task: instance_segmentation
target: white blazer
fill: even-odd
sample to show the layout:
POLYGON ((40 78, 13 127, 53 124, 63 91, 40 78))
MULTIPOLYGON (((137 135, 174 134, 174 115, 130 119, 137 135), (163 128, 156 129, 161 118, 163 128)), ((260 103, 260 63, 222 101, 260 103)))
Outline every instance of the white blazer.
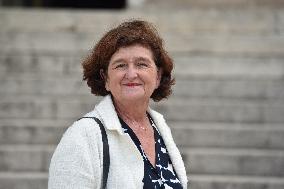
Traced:
MULTIPOLYGON (((66 130, 52 157, 49 169, 48 189, 100 189, 102 180, 102 176, 103 152, 100 128, 94 120, 85 118, 75 122, 66 130)), ((110 165, 107 184, 107 189, 143 189, 144 165, 142 157, 129 135, 124 133, 116 112, 110 95, 108 95, 96 106, 94 110, 84 116, 100 118, 106 130, 108 138, 110 154, 110 165)), ((184 164, 180 153, 173 140, 170 129, 167 125, 162 115, 154 111, 149 108, 148 111, 155 123, 164 141, 178 177, 184 189, 187 189, 187 177, 184 164)))

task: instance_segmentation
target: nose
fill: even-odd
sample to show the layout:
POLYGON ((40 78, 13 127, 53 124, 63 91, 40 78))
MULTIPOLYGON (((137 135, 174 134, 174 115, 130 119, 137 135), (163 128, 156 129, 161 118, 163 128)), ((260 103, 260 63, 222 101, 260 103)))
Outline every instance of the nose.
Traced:
POLYGON ((137 76, 137 71, 135 67, 133 66, 129 66, 127 70, 125 75, 127 79, 131 80, 136 78, 137 76))

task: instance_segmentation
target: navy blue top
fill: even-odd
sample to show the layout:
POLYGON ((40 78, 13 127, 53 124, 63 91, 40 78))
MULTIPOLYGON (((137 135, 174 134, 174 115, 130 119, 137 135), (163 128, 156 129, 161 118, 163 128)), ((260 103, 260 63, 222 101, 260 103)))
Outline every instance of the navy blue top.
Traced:
POLYGON ((119 119, 124 130, 124 133, 127 133, 131 138, 135 144, 144 160, 144 176, 143 181, 144 185, 143 189, 182 189, 182 186, 175 172, 170 158, 163 140, 154 122, 148 113, 148 117, 154 131, 155 144, 156 160, 156 168, 151 164, 143 150, 142 146, 139 140, 131 128, 119 117, 119 119))

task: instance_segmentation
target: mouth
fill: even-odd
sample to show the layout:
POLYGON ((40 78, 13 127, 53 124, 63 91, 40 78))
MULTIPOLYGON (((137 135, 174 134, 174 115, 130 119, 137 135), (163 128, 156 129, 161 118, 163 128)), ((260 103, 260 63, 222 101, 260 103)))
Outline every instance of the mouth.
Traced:
POLYGON ((123 85, 130 87, 140 86, 142 84, 136 83, 127 83, 123 85))

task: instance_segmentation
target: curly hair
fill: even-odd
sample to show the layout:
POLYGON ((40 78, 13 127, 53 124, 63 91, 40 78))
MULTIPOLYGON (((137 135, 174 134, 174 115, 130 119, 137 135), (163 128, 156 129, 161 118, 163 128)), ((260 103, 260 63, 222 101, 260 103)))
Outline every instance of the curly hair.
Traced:
POLYGON ((120 48, 138 44, 143 46, 147 48, 152 51, 155 63, 158 68, 162 70, 162 74, 160 83, 159 87, 155 89, 151 97, 155 101, 159 101, 163 99, 168 97, 172 92, 171 86, 175 84, 173 77, 172 79, 173 62, 164 48, 162 40, 154 26, 150 23, 145 21, 139 20, 134 20, 130 21, 124 22, 117 27, 107 32, 99 41, 91 52, 82 63, 83 69, 83 80, 87 80, 87 85, 91 88, 91 92, 95 95, 100 96, 104 96, 110 93, 110 92, 106 90, 105 85, 106 79, 102 77, 101 70, 103 70, 103 72, 107 77, 107 71, 110 59, 115 52, 120 48))

